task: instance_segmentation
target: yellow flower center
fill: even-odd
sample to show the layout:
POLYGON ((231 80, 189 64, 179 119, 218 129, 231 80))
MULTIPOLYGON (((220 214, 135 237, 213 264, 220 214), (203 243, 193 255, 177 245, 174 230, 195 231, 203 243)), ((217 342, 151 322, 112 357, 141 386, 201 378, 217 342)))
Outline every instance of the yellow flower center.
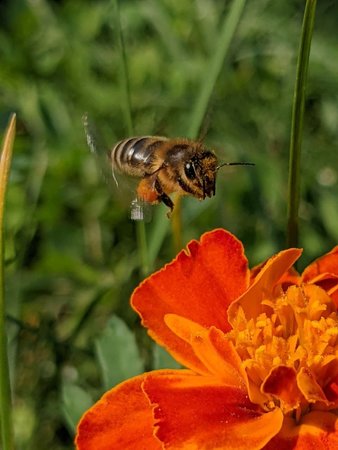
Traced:
POLYGON ((325 393, 325 389, 338 373, 338 317, 335 305, 327 293, 317 285, 290 286, 286 292, 279 292, 275 298, 266 298, 261 305, 261 309, 255 318, 246 321, 245 311, 240 307, 233 329, 228 335, 232 341, 241 359, 248 378, 248 389, 251 400, 267 409, 279 406, 285 414, 293 414, 297 417, 312 408, 330 409, 330 403, 325 393))

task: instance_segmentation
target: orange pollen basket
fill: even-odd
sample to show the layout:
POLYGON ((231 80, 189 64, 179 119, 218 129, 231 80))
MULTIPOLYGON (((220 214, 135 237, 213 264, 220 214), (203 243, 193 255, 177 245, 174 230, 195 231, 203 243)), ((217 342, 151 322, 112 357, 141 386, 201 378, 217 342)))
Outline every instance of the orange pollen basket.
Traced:
POLYGON ((329 295, 319 287, 308 283, 301 286, 291 286, 284 293, 280 288, 277 294, 263 300, 258 316, 247 320, 243 308, 239 309, 233 328, 228 337, 233 343, 240 357, 248 379, 248 390, 251 401, 260 405, 266 410, 270 410, 277 406, 281 408, 284 414, 291 416, 297 420, 304 414, 312 410, 328 410, 337 408, 337 404, 330 401, 329 389, 335 389, 338 372, 338 317, 336 308, 329 295))

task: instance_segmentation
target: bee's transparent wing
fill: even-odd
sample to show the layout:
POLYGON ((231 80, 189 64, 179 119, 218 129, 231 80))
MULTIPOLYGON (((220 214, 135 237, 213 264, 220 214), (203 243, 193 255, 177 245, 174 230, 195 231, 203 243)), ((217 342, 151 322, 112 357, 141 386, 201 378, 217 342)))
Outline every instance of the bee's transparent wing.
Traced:
MULTIPOLYGON (((128 190, 135 192, 135 188, 131 189, 131 185, 135 184, 136 180, 128 180, 128 177, 120 178, 121 183, 118 182, 116 175, 112 166, 108 151, 108 147, 102 141, 98 132, 94 124, 86 113, 83 117, 83 122, 87 143, 90 150, 96 160, 105 181, 110 186, 112 186, 112 177, 116 185, 115 190, 116 199, 118 196, 119 198, 125 194, 126 183, 123 183, 123 180, 131 182, 128 190), (119 189, 116 192, 116 187, 119 188, 122 184, 122 191, 119 189)), ((144 220, 145 222, 149 222, 152 216, 151 205, 139 198, 136 198, 131 201, 130 210, 130 218, 135 221, 139 221, 144 220)), ((131 194, 129 198, 133 198, 131 194)))
POLYGON ((106 182, 109 184, 112 176, 114 180, 117 187, 118 186, 118 182, 109 157, 108 148, 102 141, 98 132, 93 122, 89 118, 87 112, 83 117, 83 122, 85 133, 86 138, 88 146, 91 152, 94 156, 97 161, 99 167, 106 182))

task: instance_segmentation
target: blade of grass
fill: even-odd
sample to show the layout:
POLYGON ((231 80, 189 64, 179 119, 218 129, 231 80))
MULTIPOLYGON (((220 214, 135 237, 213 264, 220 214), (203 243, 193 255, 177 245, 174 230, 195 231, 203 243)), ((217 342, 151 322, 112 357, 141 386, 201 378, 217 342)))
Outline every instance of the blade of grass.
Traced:
POLYGON ((120 63, 119 67, 120 71, 120 84, 122 96, 121 100, 121 104, 123 109, 127 131, 131 136, 133 133, 133 126, 131 105, 130 96, 129 78, 125 48, 122 30, 121 28, 120 13, 119 4, 118 0, 114 0, 114 27, 117 34, 118 42, 118 46, 120 58, 120 63))
POLYGON ((209 64, 206 64, 207 69, 203 82, 199 91, 200 93, 198 97, 192 113, 190 125, 187 136, 192 139, 196 139, 197 138, 215 85, 220 73, 229 49, 230 44, 234 36, 243 12, 247 0, 234 0, 231 5, 229 12, 224 19, 222 24, 217 47, 215 52, 211 58, 209 64))
POLYGON ((160 205, 155 209, 154 219, 151 225, 150 236, 151 234, 151 239, 149 243, 149 260, 151 264, 151 268, 154 268, 154 263, 160 250, 162 244, 167 234, 169 221, 166 217, 166 222, 163 222, 163 218, 165 215, 164 208, 160 205), (157 225, 163 223, 162 228, 157 225))
POLYGON ((301 151, 303 127, 305 99, 306 95, 306 87, 310 52, 316 9, 316 0, 307 0, 303 20, 300 45, 299 49, 297 65, 296 80, 293 101, 290 144, 289 163, 288 198, 287 227, 287 247, 296 247, 298 244, 299 222, 300 184, 300 167, 301 151))
MULTIPOLYGON (((134 134, 134 130, 132 118, 132 111, 130 97, 130 93, 129 76, 125 48, 121 26, 119 4, 118 0, 114 0, 114 25, 118 38, 118 45, 120 56, 120 79, 122 96, 121 101, 123 108, 127 130, 130 137, 134 134)), ((142 276, 146 276, 150 270, 146 233, 145 224, 144 220, 137 220, 136 223, 136 232, 141 272, 142 276)))
POLYGON ((176 195, 174 200, 175 206, 174 210, 171 217, 171 224, 173 239, 173 246, 175 254, 176 254, 181 250, 183 246, 182 235, 182 225, 181 212, 182 206, 181 197, 178 195, 176 195))
MULTIPOLYGON (((198 90, 199 94, 191 116, 190 125, 187 136, 192 139, 198 138, 198 135, 209 104, 210 99, 228 52, 230 44, 234 36, 243 12, 247 0, 234 0, 231 5, 229 12, 224 19, 222 24, 218 41, 215 53, 211 56, 210 60, 206 65, 208 68, 202 79, 201 87, 198 90)), ((182 238, 181 234, 182 226, 181 210, 180 205, 181 200, 178 196, 175 203, 175 208, 178 210, 173 214, 171 224, 172 228, 174 248, 176 252, 182 248, 182 238)), ((164 216, 157 223, 153 233, 165 237, 163 230, 168 228, 169 224, 164 216)))
POLYGON ((9 369, 7 349, 7 341, 5 317, 5 302, 4 255, 4 211, 5 201, 13 148, 15 134, 16 116, 12 114, 4 139, 1 155, 0 166, 0 406, 1 428, 1 437, 3 450, 14 450, 12 424, 11 397, 9 369))

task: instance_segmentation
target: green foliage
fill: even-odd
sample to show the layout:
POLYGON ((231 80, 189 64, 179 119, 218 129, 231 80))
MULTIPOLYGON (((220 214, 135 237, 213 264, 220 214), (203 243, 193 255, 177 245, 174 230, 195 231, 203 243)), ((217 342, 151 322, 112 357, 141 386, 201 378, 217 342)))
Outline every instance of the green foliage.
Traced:
POLYGON ((180 364, 178 364, 174 358, 163 348, 158 345, 154 344, 153 349, 153 368, 156 369, 169 369, 167 368, 177 369, 181 368, 180 364))
MULTIPOLYGON (((88 111, 108 148, 128 134, 120 76, 120 58, 114 4, 108 0, 37 1, 11 0, 0 4, 0 124, 3 131, 11 111, 17 112, 17 134, 6 212, 7 301, 9 308, 10 361, 15 402, 14 418, 35 417, 32 421, 16 429, 16 437, 22 448, 36 450, 73 448, 71 429, 91 399, 98 399, 116 374, 109 342, 121 327, 126 330, 117 336, 128 341, 134 353, 134 371, 167 365, 138 325, 138 320, 129 305, 130 294, 140 280, 135 228, 129 220, 129 195, 106 181, 87 148, 82 123, 82 115, 88 111), (104 375, 96 357, 99 343, 108 372, 104 375), (132 345, 135 335, 138 349, 132 345)), ((216 196, 203 202, 184 197, 182 205, 184 243, 215 227, 226 227, 244 242, 251 264, 256 264, 285 246, 288 156, 292 99, 304 1, 275 2, 263 0, 248 2, 215 86, 201 133, 223 161, 253 161, 256 167, 225 168, 219 173, 216 196)), ((228 14, 232 3, 215 0, 129 0, 120 2, 121 22, 130 81, 131 111, 136 134, 162 134, 170 136, 186 136, 191 126, 191 112, 209 68, 207 63, 218 47, 221 25, 228 14)), ((330 0, 318 2, 310 61, 304 127, 300 231, 300 245, 305 247, 303 265, 337 244, 336 200, 338 196, 337 107, 338 46, 336 37, 338 5, 330 0)), ((146 227, 149 258, 155 270, 173 257, 172 242, 164 208, 154 207, 154 218, 146 227)))
POLYGON ((68 427, 72 433, 75 433, 76 427, 82 415, 93 403, 93 399, 88 393, 88 392, 76 385, 71 383, 64 383, 62 387, 62 412, 67 422, 68 427))
POLYGON ((105 329, 95 343, 96 357, 99 363, 102 375, 104 388, 107 390, 124 380, 132 377, 144 372, 144 365, 136 344, 135 336, 128 328, 122 320, 113 315, 110 319, 105 329))

